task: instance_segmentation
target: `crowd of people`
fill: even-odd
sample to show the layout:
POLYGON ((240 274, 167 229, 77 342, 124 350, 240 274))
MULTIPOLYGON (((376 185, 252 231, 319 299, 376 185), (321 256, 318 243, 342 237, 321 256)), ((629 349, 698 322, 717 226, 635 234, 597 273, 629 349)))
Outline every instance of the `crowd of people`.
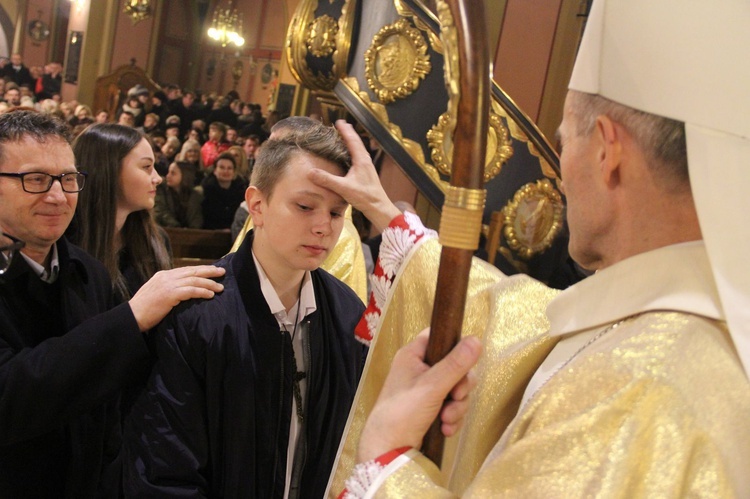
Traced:
POLYGON ((14 54, 9 58, 0 58, 0 113, 16 107, 30 108, 59 117, 69 125, 73 137, 77 137, 92 124, 113 123, 135 129, 144 135, 153 148, 156 171, 163 180, 157 191, 156 223, 162 226, 228 230, 248 185, 255 159, 255 151, 269 136, 271 126, 279 119, 275 112, 263 117, 260 104, 241 101, 236 91, 230 91, 227 95, 201 94, 169 84, 153 92, 140 84, 128 89, 114 115, 103 109, 95 110, 83 103, 61 100, 62 66, 53 61, 44 67, 25 67, 21 54, 14 54), (172 181, 168 182, 170 170, 172 181))
POLYGON ((144 108, 151 94, 136 87, 126 98, 116 123, 89 124, 72 142, 70 124, 35 110, 16 109, 0 115, 0 495, 4 497, 325 497, 341 493, 340 497, 747 497, 750 493, 750 278, 745 253, 750 240, 741 216, 746 204, 750 71, 738 62, 749 38, 750 9, 745 2, 722 0, 721 7, 679 0, 594 0, 569 85, 560 126, 562 187, 566 195, 571 257, 594 274, 560 292, 524 275, 507 276, 478 259, 473 259, 463 336, 446 358, 430 366, 426 361, 428 330, 442 245, 415 213, 401 212, 384 191, 370 153, 352 125, 340 120, 332 128, 309 118, 285 119, 246 165, 231 138, 228 110, 239 118, 243 109, 229 102, 209 112, 207 139, 193 125, 194 94, 159 101, 167 108, 165 143, 170 155, 162 182, 159 154, 144 129, 155 130, 162 118, 144 108), (212 265, 169 269, 168 244, 155 222, 157 192, 167 192, 161 211, 195 198, 213 199, 212 217, 230 221, 229 211, 216 198, 229 198, 244 171, 252 171, 243 200, 253 226, 238 249, 212 265), (352 289, 320 268, 339 240, 349 207, 357 207, 383 236, 367 308, 352 289), (417 450, 435 419, 449 441, 442 471, 417 450))
POLYGON ((20 98, 25 100, 25 105, 30 102, 40 102, 47 99, 53 99, 60 103, 60 94, 62 82, 62 65, 57 62, 51 62, 43 66, 33 66, 29 68, 24 65, 22 54, 11 54, 10 58, 0 56, 0 76, 7 85, 0 94, 5 101, 11 100, 12 105, 20 105, 20 98), (15 89, 19 92, 5 96, 8 89, 15 89))

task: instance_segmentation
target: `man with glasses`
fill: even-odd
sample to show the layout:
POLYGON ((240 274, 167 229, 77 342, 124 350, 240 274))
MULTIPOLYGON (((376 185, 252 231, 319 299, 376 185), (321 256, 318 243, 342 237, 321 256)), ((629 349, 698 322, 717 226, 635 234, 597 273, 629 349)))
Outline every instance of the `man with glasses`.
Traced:
POLYGON ((117 497, 119 493, 121 416, 118 399, 120 390, 128 384, 144 382, 150 366, 149 351, 141 333, 153 328, 180 300, 198 297, 209 298, 223 287, 209 279, 224 273, 212 266, 176 269, 156 274, 128 303, 115 305, 109 276, 102 264, 62 237, 75 212, 78 194, 85 186, 86 174, 77 171, 65 124, 54 118, 31 111, 16 111, 0 116, 0 260, 0 497, 117 497))
POLYGON ((83 188, 86 176, 86 173, 80 172, 73 172, 63 173, 59 175, 52 175, 45 173, 36 172, 14 173, 10 173, 0 172, 0 176, 16 178, 20 178, 23 190, 29 193, 38 194, 47 193, 51 188, 54 181, 56 180, 60 182, 63 192, 68 193, 75 193, 80 192, 83 188))

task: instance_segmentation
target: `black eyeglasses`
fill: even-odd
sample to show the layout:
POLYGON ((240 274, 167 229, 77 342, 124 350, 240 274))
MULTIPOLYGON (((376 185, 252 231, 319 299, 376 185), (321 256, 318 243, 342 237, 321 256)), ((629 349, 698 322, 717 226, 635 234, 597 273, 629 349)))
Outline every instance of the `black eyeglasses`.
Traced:
POLYGON ((13 236, 0 232, 0 275, 4 274, 9 267, 15 252, 20 250, 25 246, 25 242, 16 238, 13 236))
POLYGON ((4 173, 0 172, 0 177, 7 177, 20 178, 25 192, 32 193, 45 193, 50 190, 55 180, 59 181, 64 192, 71 193, 75 193, 80 192, 83 188, 85 183, 86 173, 82 172, 73 172, 54 175, 38 172, 14 173, 4 173))

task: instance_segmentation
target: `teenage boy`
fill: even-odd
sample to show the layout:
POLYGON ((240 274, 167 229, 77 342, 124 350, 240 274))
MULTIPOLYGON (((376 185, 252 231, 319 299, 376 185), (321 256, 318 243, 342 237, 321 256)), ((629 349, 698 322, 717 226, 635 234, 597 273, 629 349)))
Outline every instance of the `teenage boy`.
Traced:
POLYGON ((307 172, 316 168, 343 177, 351 161, 345 145, 333 128, 320 125, 299 136, 270 140, 260 149, 245 201, 256 226, 237 251, 216 264, 226 269, 223 294, 211 301, 193 301, 178 309, 164 322, 157 342, 159 359, 146 392, 134 408, 126 436, 125 492, 132 496, 285 497, 322 497, 359 379, 367 349, 355 340, 354 329, 364 307, 350 288, 318 268, 338 240, 348 205, 340 196, 309 181, 307 172))

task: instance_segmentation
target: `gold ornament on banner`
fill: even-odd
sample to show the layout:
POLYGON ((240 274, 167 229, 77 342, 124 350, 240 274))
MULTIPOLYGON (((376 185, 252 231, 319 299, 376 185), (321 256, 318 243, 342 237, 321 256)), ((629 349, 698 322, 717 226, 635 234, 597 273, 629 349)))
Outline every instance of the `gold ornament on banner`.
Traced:
POLYGON ((338 22, 330 16, 324 15, 316 18, 308 27, 307 38, 306 44, 309 51, 314 57, 326 57, 332 54, 336 47, 336 37, 338 30, 338 22))
MULTIPOLYGON (((486 184, 501 172, 503 165, 513 156, 513 149, 508 130, 504 125, 500 116, 490 111, 487 144, 487 154, 485 160, 485 168, 483 178, 486 184)), ((444 175, 452 175, 452 166, 451 161, 453 149, 452 138, 448 131, 450 121, 448 113, 443 113, 436 124, 427 133, 426 138, 431 150, 431 158, 435 167, 444 175)))
POLYGON ((410 95, 419 87, 420 83, 431 71, 431 65, 427 50, 427 43, 419 30, 415 28, 404 18, 394 23, 383 27, 373 38, 372 43, 365 53, 365 74, 368 85, 382 103, 387 104, 410 95))
POLYGON ((561 196, 549 180, 544 179, 536 182, 526 184, 517 191, 514 197, 503 210, 504 224, 504 233, 509 246, 513 250, 523 259, 527 260, 549 248, 562 227, 563 215, 563 204, 561 196))

